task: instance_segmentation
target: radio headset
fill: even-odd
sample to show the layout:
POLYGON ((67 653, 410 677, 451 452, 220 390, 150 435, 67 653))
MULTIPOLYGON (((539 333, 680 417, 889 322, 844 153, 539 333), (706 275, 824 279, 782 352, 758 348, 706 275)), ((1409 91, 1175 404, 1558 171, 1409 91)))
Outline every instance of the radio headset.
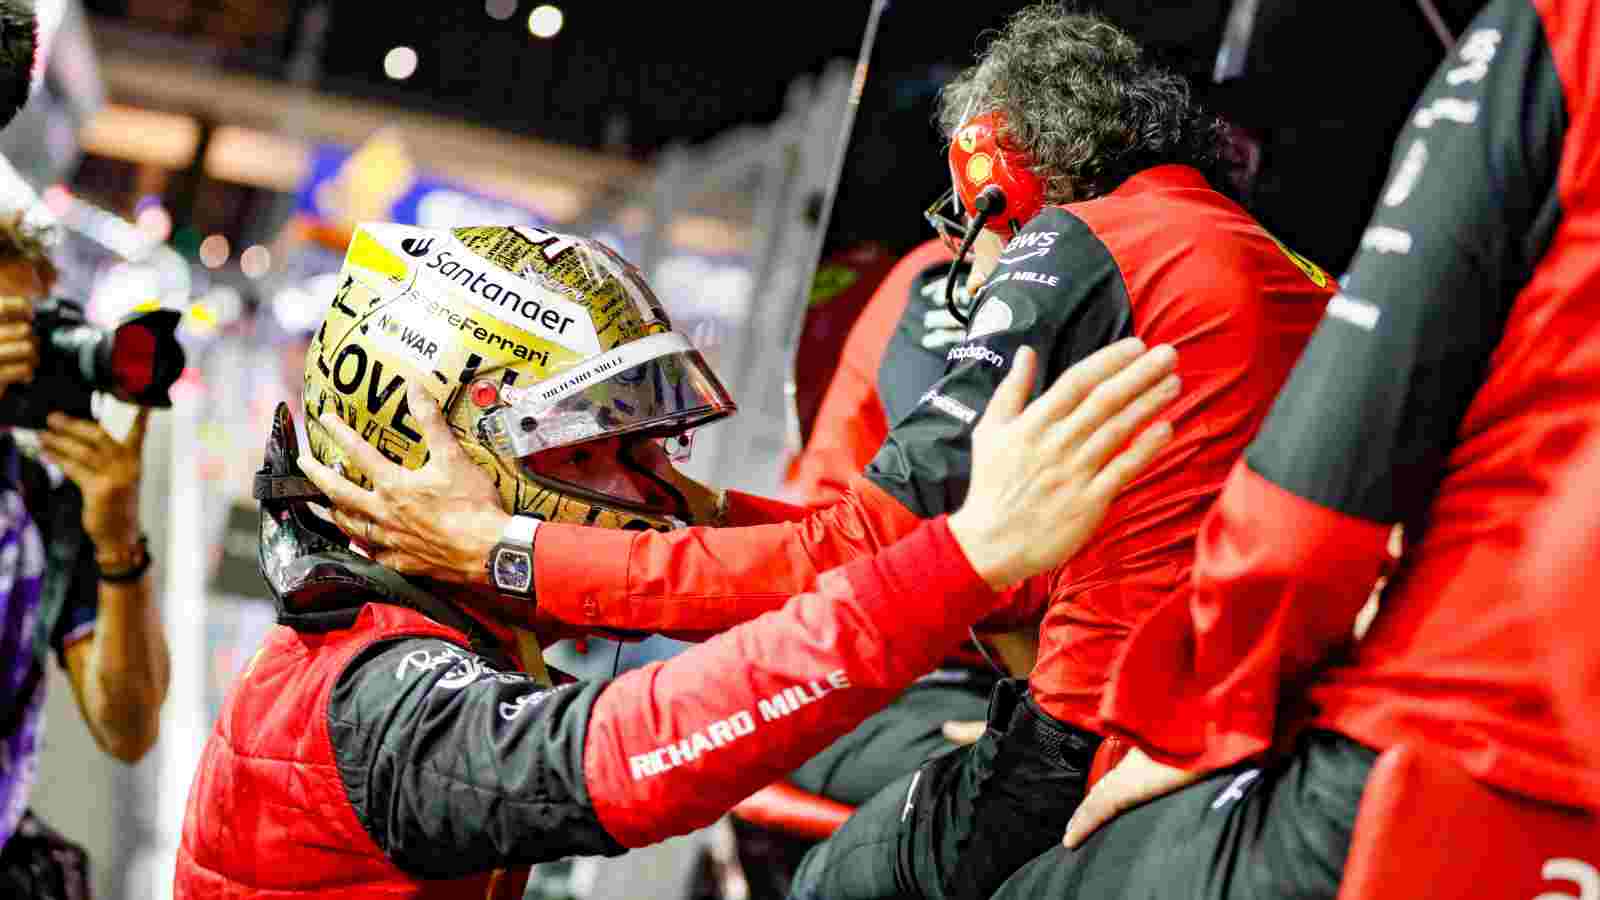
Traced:
MULTIPOLYGON (((999 135, 1004 120, 997 111, 974 116, 957 129, 948 151, 952 180, 961 206, 972 214, 957 259, 965 259, 981 230, 986 229, 1009 241, 1024 223, 1032 219, 1043 207, 1044 184, 1031 170, 1031 161, 1027 155, 1002 145, 999 135)), ((969 319, 961 314, 954 300, 954 277, 946 279, 946 302, 948 311, 965 327, 969 319)))

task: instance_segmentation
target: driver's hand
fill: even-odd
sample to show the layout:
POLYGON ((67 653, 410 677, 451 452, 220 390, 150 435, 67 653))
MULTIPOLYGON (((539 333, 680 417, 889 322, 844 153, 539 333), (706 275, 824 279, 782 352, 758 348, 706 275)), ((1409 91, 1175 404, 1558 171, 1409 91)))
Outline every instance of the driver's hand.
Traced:
POLYGON ((469 459, 456 440, 433 398, 414 385, 408 385, 408 403, 430 452, 428 463, 412 471, 388 460, 337 417, 326 413, 319 420, 339 449, 363 471, 375 486, 368 492, 303 451, 298 461, 302 470, 334 504, 333 520, 347 535, 364 546, 375 561, 398 572, 461 584, 480 585, 488 583, 484 564, 509 519, 492 478, 469 459))
POLYGON ((976 570, 996 591, 1053 567, 1073 556, 1091 538, 1117 494, 1152 461, 1173 434, 1167 422, 1150 423, 1180 392, 1174 349, 1166 345, 1147 351, 1138 339, 1127 339, 1098 351, 1066 371, 1032 403, 1028 402, 1038 358, 1029 347, 1018 348, 1011 368, 974 429, 971 483, 964 505, 949 517, 949 529, 976 570))
POLYGON ((0 391, 11 385, 30 382, 33 378, 39 359, 38 342, 32 330, 33 308, 31 301, 23 297, 6 296, 0 298, 0 391))

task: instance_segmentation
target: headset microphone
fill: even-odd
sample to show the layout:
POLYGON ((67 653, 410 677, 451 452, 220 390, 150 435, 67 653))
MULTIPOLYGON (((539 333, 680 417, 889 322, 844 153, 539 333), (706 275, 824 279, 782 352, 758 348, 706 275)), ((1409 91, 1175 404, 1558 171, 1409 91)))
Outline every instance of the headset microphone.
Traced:
POLYGON ((1004 212, 1007 202, 1004 191, 997 185, 991 185, 981 190, 975 201, 976 210, 981 216, 988 217, 1004 212))
MULTIPOLYGON (((1007 204, 1007 200, 1004 190, 997 185, 990 185, 979 192, 973 202, 976 214, 969 225, 957 256, 957 261, 965 259, 973 244, 989 219, 1004 212, 1007 204)), ((960 312, 954 297, 955 272, 953 267, 946 281, 946 304, 948 312, 964 327, 969 327, 970 320, 960 312)))

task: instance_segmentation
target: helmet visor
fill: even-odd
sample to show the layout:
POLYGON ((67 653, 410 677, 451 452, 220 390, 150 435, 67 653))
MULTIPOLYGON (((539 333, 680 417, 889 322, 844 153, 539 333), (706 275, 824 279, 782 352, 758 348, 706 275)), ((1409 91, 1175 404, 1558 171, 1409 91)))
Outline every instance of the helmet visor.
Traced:
POLYGON ((482 418, 483 439, 503 457, 519 460, 535 453, 614 436, 631 435, 671 437, 735 412, 735 402, 695 348, 678 332, 665 332, 632 341, 527 387, 506 387, 500 392, 499 407, 482 418))
POLYGON ((694 519, 684 496, 675 484, 683 478, 674 470, 668 453, 656 439, 623 437, 553 449, 525 458, 521 465, 534 479, 564 494, 622 509, 686 521, 694 519))

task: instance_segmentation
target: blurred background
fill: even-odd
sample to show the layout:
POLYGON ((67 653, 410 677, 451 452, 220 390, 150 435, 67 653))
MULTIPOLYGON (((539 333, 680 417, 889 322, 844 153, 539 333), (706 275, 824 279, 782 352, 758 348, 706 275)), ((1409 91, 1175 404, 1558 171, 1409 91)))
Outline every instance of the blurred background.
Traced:
MULTIPOLYGON (((823 2, 788 8, 757 4, 545 4, 524 0, 376 4, 322 0, 37 0, 44 31, 43 76, 22 115, 0 135, 0 148, 65 224, 60 293, 80 299, 103 324, 152 299, 181 310, 189 366, 152 433, 144 498, 175 669, 159 745, 140 765, 125 768, 97 752, 57 671, 36 808, 61 831, 91 848, 98 897, 166 898, 189 776, 229 683, 273 618, 255 567, 255 508, 248 495, 272 407, 282 399, 297 405, 303 347, 327 304, 351 223, 380 219, 435 227, 527 223, 600 237, 643 268, 677 323, 706 354, 741 403, 740 415, 699 435, 689 471, 723 486, 774 494, 864 294, 839 287, 881 276, 899 254, 931 235, 919 214, 949 182, 932 114, 938 90, 1020 3, 823 2)), ((1195 0, 1083 1, 1128 28, 1232 122, 1249 205, 1284 242, 1335 272, 1349 261, 1388 165, 1388 148, 1422 83, 1479 4, 1470 0, 1195 0)), ((622 896, 590 868, 542 895, 622 896)), ((591 650, 570 665, 609 673, 613 656, 591 650)), ((623 667, 672 648, 649 642, 628 647, 623 667)), ((687 855, 667 850, 657 863, 685 878, 687 855)))

